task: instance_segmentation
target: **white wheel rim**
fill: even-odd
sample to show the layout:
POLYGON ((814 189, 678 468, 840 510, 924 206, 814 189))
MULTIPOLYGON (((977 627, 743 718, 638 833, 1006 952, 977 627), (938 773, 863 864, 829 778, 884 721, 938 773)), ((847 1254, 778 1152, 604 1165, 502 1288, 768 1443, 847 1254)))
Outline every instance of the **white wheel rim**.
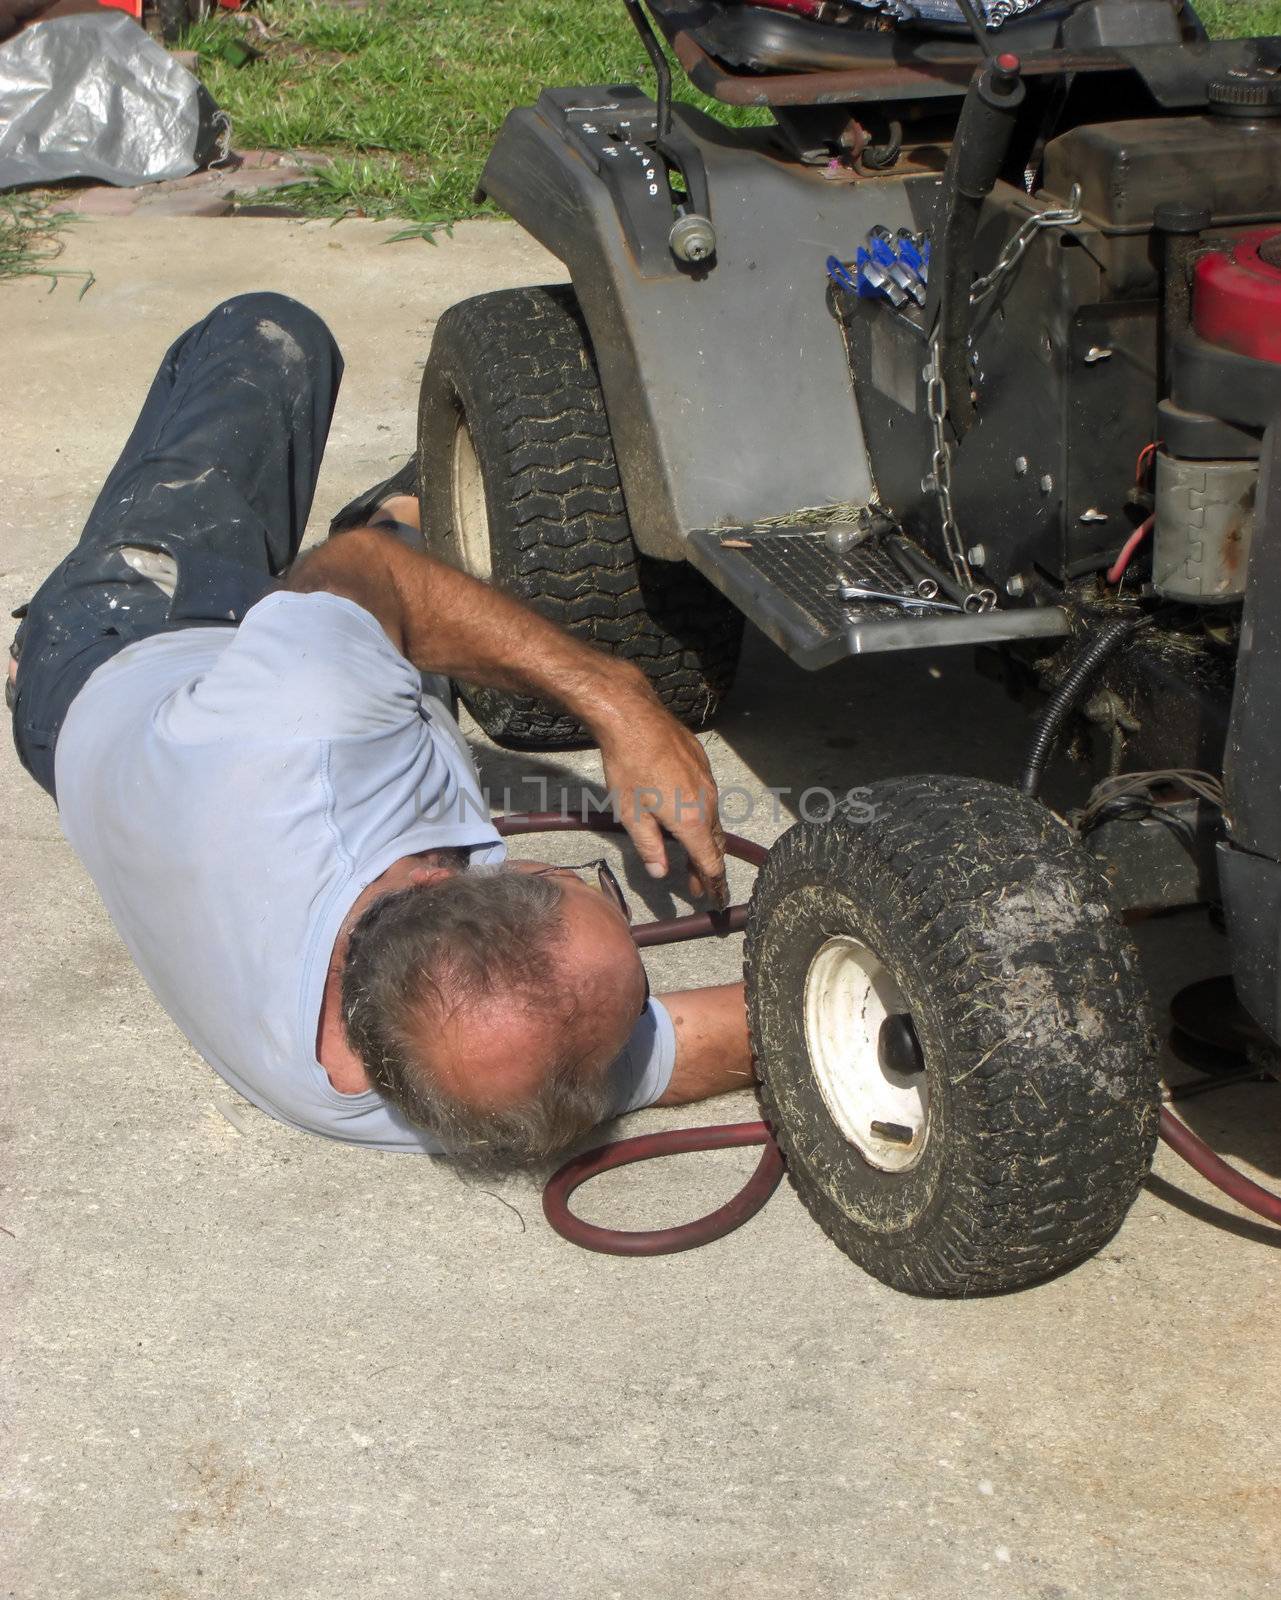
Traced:
POLYGON ((806 1042, 811 1066, 827 1109, 846 1140, 855 1146, 871 1166, 893 1173, 905 1172, 920 1162, 929 1134, 929 1097, 926 1071, 903 1074, 881 1063, 880 1030, 887 1017, 910 1010, 897 984, 871 948, 850 936, 831 937, 814 956, 806 976, 803 1005, 806 1042), (911 1130, 910 1142, 899 1133, 888 1135, 872 1127, 911 1130))
POLYGON ((488 581, 492 574, 492 560, 485 488, 480 464, 465 416, 459 414, 454 437, 451 465, 452 520, 462 569, 473 577, 488 581))

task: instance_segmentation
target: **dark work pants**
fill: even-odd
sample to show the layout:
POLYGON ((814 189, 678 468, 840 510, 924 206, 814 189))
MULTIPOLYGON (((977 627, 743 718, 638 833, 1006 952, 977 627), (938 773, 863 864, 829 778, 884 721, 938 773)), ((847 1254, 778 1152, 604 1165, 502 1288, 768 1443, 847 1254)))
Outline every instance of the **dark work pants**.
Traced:
POLYGON ((94 670, 125 646, 165 630, 235 623, 274 587, 296 555, 307 522, 342 372, 342 359, 332 335, 314 312, 277 293, 255 293, 230 299, 178 339, 165 357, 127 444, 95 504, 78 544, 38 590, 19 629, 14 737, 22 764, 53 795, 56 738, 72 701, 94 670), (121 547, 167 554, 178 568, 174 599, 126 562, 121 547))

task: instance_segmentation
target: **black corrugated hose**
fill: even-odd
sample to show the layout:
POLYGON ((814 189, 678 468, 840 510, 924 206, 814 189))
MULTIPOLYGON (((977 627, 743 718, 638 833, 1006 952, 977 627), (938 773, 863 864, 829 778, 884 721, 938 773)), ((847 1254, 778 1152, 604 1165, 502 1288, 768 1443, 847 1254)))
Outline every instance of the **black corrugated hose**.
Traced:
POLYGON ((1041 713, 1026 759, 1019 785, 1022 795, 1031 798, 1038 797, 1045 768, 1066 718, 1076 706, 1092 679, 1107 660, 1145 619, 1112 621, 1104 625, 1089 638, 1077 658, 1041 713))

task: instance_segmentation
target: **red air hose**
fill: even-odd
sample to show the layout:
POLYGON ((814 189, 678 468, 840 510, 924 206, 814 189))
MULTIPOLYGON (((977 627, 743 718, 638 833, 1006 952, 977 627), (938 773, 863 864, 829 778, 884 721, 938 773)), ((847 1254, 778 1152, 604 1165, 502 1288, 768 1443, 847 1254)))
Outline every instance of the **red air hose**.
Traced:
POLYGON ((1182 1158, 1218 1189, 1227 1194, 1241 1206, 1275 1224, 1281 1225, 1281 1198, 1251 1180, 1224 1161, 1180 1120, 1167 1109, 1161 1108, 1159 1128, 1160 1137, 1182 1158))
POLYGON ((675 1253, 707 1244, 737 1229, 757 1213, 772 1196, 784 1174, 782 1158, 764 1122, 756 1122, 670 1130, 631 1138, 586 1152, 562 1166, 548 1182, 543 1191, 543 1213, 553 1229, 576 1244, 599 1253, 640 1256, 675 1253), (641 1161, 674 1154, 763 1144, 763 1154, 748 1183, 725 1205, 695 1221, 662 1229, 632 1231, 611 1229, 587 1223, 569 1211, 569 1198, 582 1183, 608 1170, 641 1161))
MULTIPOLYGON (((715 1241, 746 1223, 769 1201, 784 1175, 782 1158, 765 1123, 754 1121, 738 1124, 668 1130, 627 1139, 580 1154, 561 1167, 545 1185, 542 1208, 549 1225, 563 1237, 587 1249, 608 1254, 636 1256, 676 1253, 715 1241), (568 1201, 575 1190, 589 1179, 614 1168, 674 1154, 763 1144, 762 1157, 747 1184, 725 1205, 689 1223, 663 1229, 635 1231, 609 1229, 588 1223, 571 1213, 568 1201)), ((647 924, 633 930, 634 942, 642 948, 740 932, 746 923, 747 905, 739 904, 720 912, 697 913, 647 924)), ((556 813, 532 813, 496 818, 495 825, 501 836, 570 831, 624 834, 624 825, 607 816, 571 817, 556 813)), ((766 858, 767 849, 737 835, 726 834, 726 854, 759 868, 766 858)))
MULTIPOLYGON (((563 1165, 544 1187, 543 1210, 549 1225, 564 1238, 587 1249, 612 1255, 641 1256, 677 1253, 715 1241, 746 1223, 769 1201, 785 1173, 782 1157, 765 1122, 757 1122, 668 1130, 631 1138, 585 1152, 563 1165), (579 1186, 601 1173, 636 1162, 682 1153, 758 1145, 766 1147, 750 1179, 728 1203, 690 1223, 654 1230, 618 1230, 587 1223, 570 1212, 568 1200, 579 1186)), ((1281 1226, 1281 1199, 1231 1167, 1169 1110, 1161 1108, 1159 1137, 1208 1181, 1246 1209, 1281 1226)), ((632 931, 636 945, 641 948, 739 932, 746 924, 747 906, 741 903, 721 912, 698 913, 646 924, 632 931)), ((557 813, 528 813, 495 818, 496 830, 504 836, 571 831, 622 834, 625 827, 609 816, 572 817, 557 813)), ((726 854, 759 868, 768 856, 765 848, 738 836, 726 834, 726 854)))

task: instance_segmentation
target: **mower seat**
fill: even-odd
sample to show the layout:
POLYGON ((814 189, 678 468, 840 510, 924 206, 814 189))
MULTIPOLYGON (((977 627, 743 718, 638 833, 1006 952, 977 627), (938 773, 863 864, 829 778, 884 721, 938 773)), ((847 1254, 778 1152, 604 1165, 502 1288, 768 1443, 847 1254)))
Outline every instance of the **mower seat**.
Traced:
MULTIPOLYGON (((963 56, 978 62, 979 50, 967 28, 943 24, 928 26, 904 23, 886 28, 882 19, 838 24, 823 23, 745 3, 730 4, 709 0, 694 13, 685 12, 684 25, 691 38, 722 67, 736 72, 791 73, 845 71, 956 62, 963 56)), ((1088 0, 1055 0, 1007 23, 993 34, 1003 48, 1025 57, 1061 47, 1064 21, 1088 0)), ((1173 8, 1166 7, 1171 31, 1166 42, 1177 42, 1180 33, 1173 8)))

